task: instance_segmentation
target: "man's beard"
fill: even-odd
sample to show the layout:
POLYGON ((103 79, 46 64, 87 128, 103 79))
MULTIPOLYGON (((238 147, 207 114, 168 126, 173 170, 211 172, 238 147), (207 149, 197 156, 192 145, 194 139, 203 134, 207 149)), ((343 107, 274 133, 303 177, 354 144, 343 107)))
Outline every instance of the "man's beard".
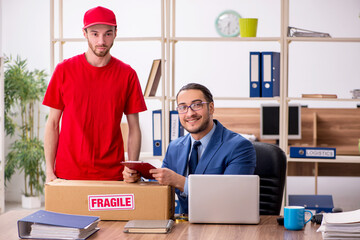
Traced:
POLYGON ((97 57, 102 57, 106 56, 109 52, 111 48, 113 46, 113 42, 110 47, 106 46, 107 45, 97 46, 93 47, 89 42, 88 44, 90 48, 97 57), (96 47, 106 47, 107 49, 106 51, 102 52, 96 52, 96 47))
POLYGON ((210 120, 209 114, 205 120, 204 118, 204 122, 196 129, 192 130, 188 129, 185 127, 184 128, 190 133, 195 134, 199 133, 203 131, 208 127, 210 120))

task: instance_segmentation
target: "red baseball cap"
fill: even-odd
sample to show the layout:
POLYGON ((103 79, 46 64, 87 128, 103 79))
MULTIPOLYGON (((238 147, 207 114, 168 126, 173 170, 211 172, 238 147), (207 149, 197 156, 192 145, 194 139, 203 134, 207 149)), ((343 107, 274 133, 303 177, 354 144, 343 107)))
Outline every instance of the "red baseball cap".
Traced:
POLYGON ((116 19, 114 12, 109 9, 100 6, 87 10, 84 16, 84 25, 83 29, 85 29, 89 27, 97 24, 101 24, 113 26, 117 26, 116 19))

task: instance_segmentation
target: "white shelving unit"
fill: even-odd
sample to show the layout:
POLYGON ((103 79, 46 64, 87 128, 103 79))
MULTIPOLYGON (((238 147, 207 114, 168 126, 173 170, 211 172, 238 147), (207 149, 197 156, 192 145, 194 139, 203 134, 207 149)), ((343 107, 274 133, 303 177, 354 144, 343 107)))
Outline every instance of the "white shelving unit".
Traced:
MULTIPOLYGON (((276 101, 280 103, 280 147, 285 151, 288 147, 288 122, 287 118, 288 112, 288 103, 291 101, 327 101, 350 102, 360 102, 360 99, 307 99, 292 97, 288 97, 288 85, 291 80, 288 75, 289 61, 289 49, 292 42, 325 42, 330 43, 335 42, 348 43, 360 42, 360 38, 318 38, 288 37, 287 32, 289 24, 289 3, 296 0, 280 0, 280 32, 280 36, 268 37, 253 37, 249 38, 233 37, 228 38, 220 37, 198 37, 176 36, 176 0, 159 0, 161 3, 161 35, 156 37, 119 37, 114 41, 140 42, 138 41, 155 41, 161 43, 162 75, 161 83, 162 89, 160 96, 145 98, 148 100, 161 102, 162 116, 162 132, 163 146, 162 153, 164 154, 168 145, 169 138, 167 129, 169 128, 169 111, 175 108, 175 80, 176 63, 175 58, 177 53, 176 48, 177 43, 184 42, 217 42, 223 44, 231 42, 236 43, 271 42, 278 43, 281 55, 280 93, 280 97, 268 98, 252 98, 240 96, 229 97, 225 96, 214 96, 215 100, 232 101, 276 101)), ((51 0, 50 8, 51 32, 50 36, 51 46, 51 72, 54 68, 55 56, 55 46, 58 45, 59 61, 63 60, 63 45, 67 42, 85 42, 85 38, 63 38, 63 0, 58 0, 59 4, 58 11, 59 35, 56 39, 54 36, 55 31, 54 18, 54 0, 51 0)), ((141 155, 148 159, 149 153, 142 153, 141 155)), ((155 157, 161 159, 163 156, 155 157)), ((353 158, 358 160, 358 157, 353 158)))

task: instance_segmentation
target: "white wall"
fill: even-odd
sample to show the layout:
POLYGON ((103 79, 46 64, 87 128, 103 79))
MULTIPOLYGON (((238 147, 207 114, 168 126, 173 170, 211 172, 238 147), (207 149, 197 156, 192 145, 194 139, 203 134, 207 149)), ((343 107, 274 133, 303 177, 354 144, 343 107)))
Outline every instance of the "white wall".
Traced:
MULTIPOLYGON (((4 212, 4 207, 5 199, 4 192, 5 194, 4 177, 4 168, 5 164, 4 149, 4 143, 3 145, 4 139, 4 132, 2 128, 4 128, 2 126, 4 126, 3 121, 3 117, 1 117, 0 122, 1 126, 0 126, 0 174, 0 213, 4 212)), ((0 88, 4 89, 3 88, 3 66, 0 66, 0 88)), ((2 37, 0 37, 0 60, 3 56, 2 51, 2 37)), ((0 36, 2 36, 2 15, 1 13, 0 15, 0 36)), ((0 89, 0 99, 4 99, 3 90, 0 89)), ((3 101, 1 101, 0 104, 0 111, 3 112, 3 101)), ((2 9, 2 1, 0 0, 0 14, 2 9)))
MULTIPOLYGON (((208 86, 215 96, 248 96, 248 51, 280 51, 279 43, 273 42, 238 43, 210 42, 177 42, 176 47, 176 91, 187 82, 199 82, 208 86)), ((359 88, 360 76, 360 43, 291 43, 290 48, 289 73, 289 97, 300 97, 302 93, 334 93, 343 98, 350 98, 350 89, 359 88)), ((49 1, 23 0, 2 0, 2 46, 5 54, 20 55, 29 60, 29 68, 45 69, 49 72, 50 52, 49 1)), ((258 36, 267 37, 276 37, 280 35, 280 0, 246 0, 242 1, 228 0, 177 0, 176 25, 176 36, 202 36, 217 37, 214 22, 217 15, 225 9, 234 9, 243 17, 259 17, 258 36)), ((89 8, 100 5, 113 9, 118 19, 118 36, 160 36, 160 0, 104 1, 96 0, 64 0, 64 37, 82 37, 81 31, 83 14, 89 8)), ((328 32, 334 37, 360 37, 360 0, 338 0, 291 0, 290 9, 290 25, 317 31, 328 32)), ((137 71, 142 87, 145 87, 152 60, 160 57, 160 42, 116 42, 112 50, 114 56, 130 64, 137 71)), ((151 110, 160 108, 160 102, 147 99, 148 111, 140 114, 143 138, 141 151, 152 152, 151 127, 151 110)), ((6 196, 7 200, 18 200, 21 192, 22 180, 21 176, 14 179, 7 187, 6 196)), ((85 51, 87 47, 85 43, 65 43, 64 48, 64 57, 67 58, 85 51)), ((341 103, 329 102, 313 103, 305 102, 311 107, 355 107, 356 103, 341 103)), ((259 102, 232 102, 218 101, 216 107, 237 106, 258 106, 259 102)), ((48 108, 42 108, 43 115, 47 114, 48 108)), ((11 139, 6 139, 7 146, 11 139)))

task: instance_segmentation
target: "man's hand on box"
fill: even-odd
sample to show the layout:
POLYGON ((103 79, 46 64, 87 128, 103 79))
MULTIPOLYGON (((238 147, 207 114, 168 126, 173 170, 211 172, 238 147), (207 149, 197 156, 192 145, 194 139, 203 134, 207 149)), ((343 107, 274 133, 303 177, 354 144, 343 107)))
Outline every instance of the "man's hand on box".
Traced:
POLYGON ((127 167, 124 167, 123 176, 124 181, 130 183, 137 182, 140 178, 141 177, 139 173, 135 170, 133 170, 127 167))

